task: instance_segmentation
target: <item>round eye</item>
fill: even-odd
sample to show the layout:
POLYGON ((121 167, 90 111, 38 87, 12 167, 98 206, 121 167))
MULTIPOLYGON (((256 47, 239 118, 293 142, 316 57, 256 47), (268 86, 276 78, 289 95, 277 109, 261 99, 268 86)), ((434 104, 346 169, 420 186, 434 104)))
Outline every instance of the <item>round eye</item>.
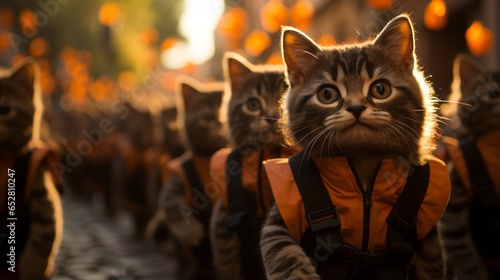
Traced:
POLYGON ((324 104, 331 104, 335 102, 339 97, 340 95, 338 89, 333 86, 329 85, 321 88, 318 92, 317 97, 320 102, 324 104))
POLYGON ((489 91, 488 94, 489 97, 492 98, 496 98, 500 97, 500 92, 495 90, 491 91, 489 91))
POLYGON ((259 100, 256 98, 252 97, 247 100, 246 105, 249 111, 256 111, 261 110, 261 104, 259 100))
POLYGON ((6 106, 0 106, 0 115, 6 115, 10 113, 12 109, 10 108, 12 107, 6 106))
POLYGON ((391 87, 387 82, 383 81, 376 81, 370 85, 369 94, 373 97, 379 99, 384 99, 390 96, 391 92, 391 87))

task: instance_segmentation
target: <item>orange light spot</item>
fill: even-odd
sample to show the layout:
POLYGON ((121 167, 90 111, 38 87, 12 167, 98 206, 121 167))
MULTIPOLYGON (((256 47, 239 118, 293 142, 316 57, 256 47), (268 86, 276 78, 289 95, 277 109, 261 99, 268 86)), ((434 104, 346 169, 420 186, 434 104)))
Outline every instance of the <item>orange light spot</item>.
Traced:
POLYGON ((368 0, 369 5, 370 5, 374 8, 382 10, 386 10, 390 8, 392 6, 393 2, 393 0, 368 0))
POLYGON ((291 11, 291 17, 292 25, 297 28, 302 30, 306 30, 309 26, 312 18, 313 18, 314 14, 314 7, 312 3, 308 0, 299 0, 292 6, 291 11))
POLYGON ((47 39, 39 37, 37 37, 30 42, 29 47, 29 52, 33 57, 37 58, 41 57, 46 54, 47 54, 50 48, 50 45, 47 39))
POLYGON ((447 26, 448 16, 446 5, 443 0, 432 0, 427 6, 425 10, 424 19, 424 23, 427 28, 431 30, 440 30, 447 26))
POLYGON ((262 27, 267 31, 273 33, 278 31, 282 28, 280 27, 285 24, 287 19, 287 11, 288 13, 287 7, 283 4, 281 0, 270 0, 261 8, 260 13, 260 19, 262 27))
POLYGON ((137 83, 137 79, 135 75, 130 71, 122 71, 118 76, 118 84, 122 90, 123 89, 125 91, 130 91, 135 87, 137 83))
POLYGON ((105 2, 100 8, 98 14, 98 19, 101 24, 106 26, 110 26, 116 23, 120 16, 120 8, 117 2, 105 2))
POLYGON ((494 36, 491 30, 486 27, 479 21, 474 21, 471 25, 466 31, 465 35, 467 44, 469 49, 473 55, 478 56, 483 56, 488 53, 491 49, 493 45, 494 40, 494 36))
POLYGON ((262 30, 254 30, 249 34, 244 43, 245 50, 249 55, 253 56, 257 56, 261 54, 264 50, 268 48, 271 42, 269 35, 264 31, 262 30))
POLYGON ((166 51, 173 47, 178 42, 177 38, 171 36, 166 38, 162 41, 161 48, 162 51, 166 51))
POLYGON ((247 13, 243 8, 239 7, 235 7, 225 12, 220 19, 218 24, 217 31, 219 33, 223 36, 234 38, 242 38, 244 35, 247 28, 248 21, 248 17, 247 13))

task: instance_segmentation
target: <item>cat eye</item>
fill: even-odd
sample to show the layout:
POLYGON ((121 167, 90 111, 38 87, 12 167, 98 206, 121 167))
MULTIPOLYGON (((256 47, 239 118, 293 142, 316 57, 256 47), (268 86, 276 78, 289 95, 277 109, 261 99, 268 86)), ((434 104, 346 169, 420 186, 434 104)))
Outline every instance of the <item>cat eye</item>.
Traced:
POLYGON ((340 96, 339 91, 335 86, 328 85, 321 88, 318 92, 317 97, 320 102, 324 104, 331 104, 335 102, 339 97, 340 96))
POLYGON ((248 99, 246 103, 246 106, 249 111, 254 112, 260 110, 261 110, 261 103, 258 98, 252 97, 248 99))
POLYGON ((377 80, 379 81, 376 81, 370 85, 369 94, 373 97, 379 99, 384 99, 389 97, 391 93, 392 90, 390 85, 385 81, 377 80))
POLYGON ((7 106, 0 106, 0 115, 5 115, 10 113, 11 111, 11 107, 7 106))

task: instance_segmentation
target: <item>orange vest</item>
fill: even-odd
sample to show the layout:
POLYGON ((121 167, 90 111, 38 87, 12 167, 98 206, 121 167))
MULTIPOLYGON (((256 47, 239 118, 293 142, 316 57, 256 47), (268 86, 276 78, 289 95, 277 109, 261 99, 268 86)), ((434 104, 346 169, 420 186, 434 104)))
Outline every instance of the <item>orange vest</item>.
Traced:
MULTIPOLYGON (((255 193, 257 205, 264 205, 267 212, 270 209, 274 200, 269 181, 265 172, 262 172, 261 184, 262 190, 262 195, 259 194, 258 185, 258 171, 259 165, 258 163, 260 151, 256 150, 255 151, 243 154, 241 163, 242 167, 242 182, 244 190, 248 192, 255 193), (261 196, 263 201, 261 203, 261 196)), ((212 181, 217 188, 217 194, 221 199, 226 208, 228 204, 226 173, 226 167, 227 159, 232 150, 228 148, 224 148, 215 153, 211 158, 210 163, 210 174, 212 181)), ((295 151, 283 148, 278 156, 268 149, 264 149, 264 154, 263 159, 267 159, 279 157, 287 157, 292 155, 295 151)), ((258 215, 266 215, 260 207, 258 207, 258 215)))
MULTIPOLYGON (((364 211, 363 194, 357 185, 355 177, 349 165, 346 157, 332 157, 328 158, 314 159, 332 201, 336 206, 341 222, 341 235, 344 242, 360 250, 363 238, 363 215, 364 211)), ((405 185, 409 167, 392 159, 384 159, 378 173, 372 189, 372 206, 370 210, 368 250, 385 250, 388 226, 386 220, 400 194, 405 185)), ((307 220, 303 202, 287 159, 273 159, 265 162, 265 168, 270 180, 277 207, 284 221, 292 235, 300 241, 304 233, 309 226, 307 220)), ((430 176, 428 189, 417 216, 417 236, 420 240, 433 228, 445 210, 451 191, 450 180, 444 163, 431 156, 428 161, 430 168, 430 176)))
MULTIPOLYGON (((490 133, 477 139, 476 143, 486 166, 489 175, 494 184, 496 193, 500 194, 500 131, 490 133)), ((462 182, 468 191, 472 195, 471 184, 466 163, 462 152, 459 145, 459 141, 453 138, 444 137, 443 141, 446 147, 446 154, 445 161, 451 160, 462 182)))
MULTIPOLYGON (((168 162, 168 168, 171 173, 176 175, 180 177, 185 187, 185 200, 188 206, 193 207, 193 196, 192 187, 182 166, 183 163, 189 159, 192 159, 196 170, 207 195, 208 195, 207 191, 210 181, 209 168, 210 158, 208 157, 190 153, 192 152, 187 152, 181 156, 168 162)), ((215 200, 215 197, 211 196, 207 196, 211 199, 212 204, 215 200)))

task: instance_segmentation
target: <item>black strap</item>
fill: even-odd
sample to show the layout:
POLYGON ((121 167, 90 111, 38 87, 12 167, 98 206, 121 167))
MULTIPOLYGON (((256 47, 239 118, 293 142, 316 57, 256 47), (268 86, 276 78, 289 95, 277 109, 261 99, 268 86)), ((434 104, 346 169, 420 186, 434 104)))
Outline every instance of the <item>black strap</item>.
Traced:
POLYGON ((406 253, 411 253, 413 249, 412 239, 414 241, 416 237, 416 227, 417 215, 423 201, 427 192, 430 176, 430 168, 428 163, 420 166, 411 165, 405 186, 401 194, 397 200, 392 210, 387 219, 388 227, 388 237, 389 249, 394 252, 406 253))
POLYGON ((314 162, 309 158, 305 158, 305 153, 303 151, 289 158, 289 163, 297 186, 303 201, 310 230, 316 235, 316 238, 323 238, 322 233, 328 231, 329 244, 337 244, 339 248, 342 244, 342 239, 340 229, 340 219, 336 208, 332 201, 328 192, 323 182, 320 174, 314 162))
POLYGON ((245 191, 243 187, 242 176, 243 169, 242 168, 242 155, 239 151, 235 150, 228 155, 226 166, 226 181, 228 200, 228 217, 226 221, 226 227, 232 229, 233 229, 239 226, 243 216, 250 212, 255 212, 256 205, 254 194, 245 191))
MULTIPOLYGON (((191 157, 182 163, 182 167, 186 175, 188 181, 193 192, 198 194, 203 201, 210 203, 211 200, 209 199, 204 190, 204 187, 197 170, 191 157)), ((210 218, 211 211, 211 207, 209 205, 203 208, 197 215, 203 223, 208 225, 210 218)))
POLYGON ((488 172, 487 167, 481 154, 476 143, 475 139, 468 139, 470 140, 461 141, 459 145, 464 157, 467 167, 472 189, 476 194, 489 193, 494 193, 494 185, 492 180, 488 172))

